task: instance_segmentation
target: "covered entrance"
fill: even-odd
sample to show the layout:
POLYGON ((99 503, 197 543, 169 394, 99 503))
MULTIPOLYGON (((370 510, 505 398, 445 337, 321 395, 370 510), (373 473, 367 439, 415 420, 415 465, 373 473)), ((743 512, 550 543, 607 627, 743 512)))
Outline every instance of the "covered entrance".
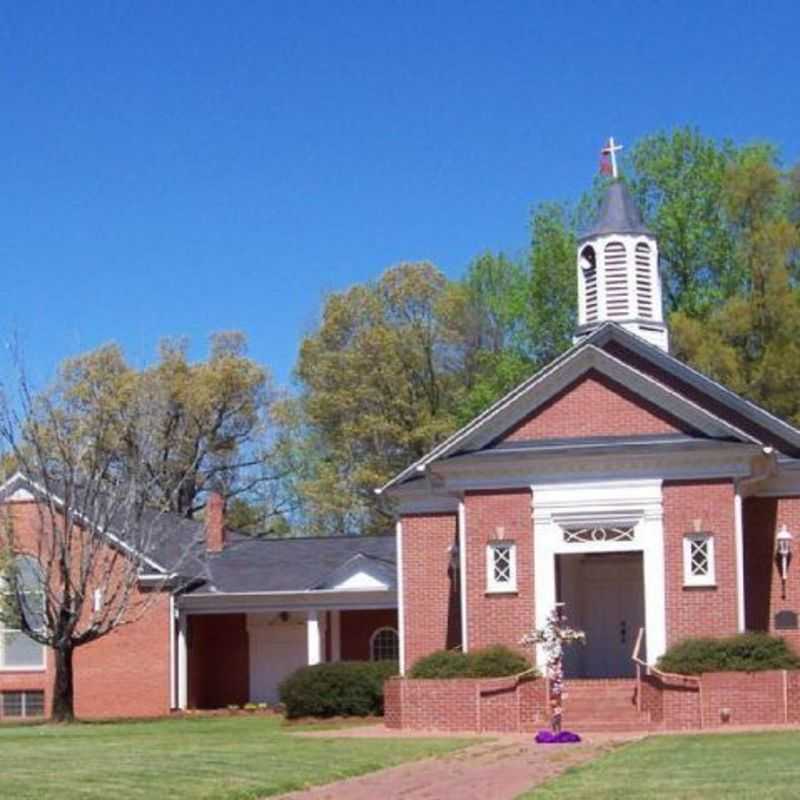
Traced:
MULTIPOLYGON (((538 628, 544 627, 549 614, 559 600, 567 604, 566 612, 572 626, 584 629, 588 635, 585 647, 577 646, 567 665, 567 676, 594 678, 628 677, 634 673, 631 658, 639 628, 645 629, 646 652, 642 653, 648 663, 653 665, 666 649, 666 635, 663 507, 660 480, 642 479, 591 483, 561 484, 533 487, 535 620, 538 628)), ((537 655, 538 664, 544 663, 545 655, 540 645, 537 655)))
POLYGON ((571 626, 584 630, 587 636, 587 644, 568 647, 565 660, 566 677, 581 678, 609 678, 632 677, 635 673, 631 655, 637 633, 645 624, 643 561, 641 552, 557 555, 556 568, 558 601, 563 602, 571 626))

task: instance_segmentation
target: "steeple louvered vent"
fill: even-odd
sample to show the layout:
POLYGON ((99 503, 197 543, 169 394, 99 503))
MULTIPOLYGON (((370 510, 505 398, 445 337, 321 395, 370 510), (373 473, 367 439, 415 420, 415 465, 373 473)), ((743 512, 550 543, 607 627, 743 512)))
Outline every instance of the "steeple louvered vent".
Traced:
POLYGON ((653 293, 651 259, 651 249, 647 243, 641 242, 636 245, 635 257, 636 275, 636 293, 638 309, 638 316, 649 319, 653 319, 653 293))
POLYGON ((596 256, 594 248, 586 246, 581 253, 581 274, 583 282, 585 309, 585 321, 590 323, 598 320, 598 293, 596 256))
POLYGON ((620 242, 611 242, 606 245, 604 252, 606 293, 606 306, 608 318, 622 318, 628 316, 629 312, 628 287, 628 268, 626 250, 624 244, 620 242))

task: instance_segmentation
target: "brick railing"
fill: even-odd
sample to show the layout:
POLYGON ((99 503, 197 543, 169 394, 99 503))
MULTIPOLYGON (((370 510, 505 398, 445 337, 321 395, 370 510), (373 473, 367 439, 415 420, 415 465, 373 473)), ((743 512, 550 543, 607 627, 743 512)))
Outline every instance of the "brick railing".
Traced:
POLYGON ((545 681, 539 678, 515 677, 506 678, 480 679, 417 679, 391 678, 384 684, 385 725, 392 729, 445 731, 450 732, 528 732, 537 730, 546 719, 546 700, 545 681))

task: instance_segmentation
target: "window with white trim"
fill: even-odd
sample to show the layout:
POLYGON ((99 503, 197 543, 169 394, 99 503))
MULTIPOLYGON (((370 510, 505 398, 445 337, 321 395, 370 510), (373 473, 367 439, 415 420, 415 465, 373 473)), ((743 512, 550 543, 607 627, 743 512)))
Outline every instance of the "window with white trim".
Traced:
POLYGON ((715 585, 714 542, 714 536, 708 533, 693 533, 684 535, 683 544, 684 576, 684 586, 704 586, 715 585))
POLYGON ((375 661, 399 661, 399 636, 396 629, 388 627, 384 627, 377 630, 373 633, 370 642, 370 660, 375 661))
MULTIPOLYGON (((23 616, 30 629, 35 629, 42 624, 43 598, 41 570, 35 559, 27 556, 20 556, 15 559, 12 566, 14 573, 13 581, 6 577, 0 577, 0 592, 7 596, 8 604, 13 609, 16 605, 16 617, 23 616)), ((39 670, 45 667, 45 648, 22 632, 20 622, 7 619, 5 623, 0 622, 0 670, 39 670)))
POLYGON ((487 558, 487 592, 517 592, 516 555, 516 544, 512 541, 497 541, 488 543, 486 554, 487 558))

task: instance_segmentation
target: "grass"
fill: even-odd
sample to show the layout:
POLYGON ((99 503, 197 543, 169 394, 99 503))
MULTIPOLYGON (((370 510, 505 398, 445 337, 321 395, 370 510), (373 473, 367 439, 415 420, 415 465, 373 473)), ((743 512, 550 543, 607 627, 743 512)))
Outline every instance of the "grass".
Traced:
POLYGON ((340 739, 297 736, 276 717, 218 717, 137 722, 0 727, 0 798, 24 800, 103 798, 193 800, 250 800, 341 779, 411 760, 448 753, 467 742, 454 739, 340 739))
POLYGON ((653 737, 620 748, 595 761, 569 771, 523 796, 537 800, 590 797, 594 800, 649 798, 717 800, 723 798, 757 798, 761 800, 773 800, 800 797, 800 732, 781 732, 653 737))

